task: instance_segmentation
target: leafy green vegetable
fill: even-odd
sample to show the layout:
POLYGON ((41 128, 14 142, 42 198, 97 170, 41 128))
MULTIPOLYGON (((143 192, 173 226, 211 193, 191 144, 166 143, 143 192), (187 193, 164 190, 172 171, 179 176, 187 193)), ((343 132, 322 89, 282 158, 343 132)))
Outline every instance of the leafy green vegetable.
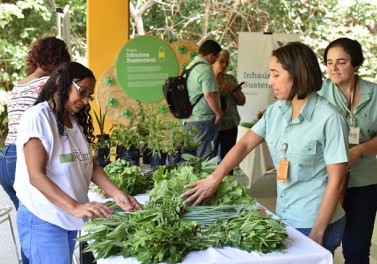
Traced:
POLYGON ((133 256, 138 260, 144 264, 165 261, 168 263, 175 263, 180 262, 187 253, 192 250, 199 250, 208 247, 211 243, 206 236, 204 236, 199 225, 193 221, 184 222, 180 219, 179 215, 169 210, 158 208, 154 209, 149 209, 136 212, 117 212, 107 219, 96 218, 89 223, 84 225, 83 231, 88 233, 76 239, 79 241, 92 241, 89 245, 86 251, 95 251, 97 255, 96 260, 109 257, 116 254, 121 254, 125 257, 133 256))
MULTIPOLYGON (((152 188, 154 183, 152 178, 142 174, 140 170, 140 167, 136 166, 131 166, 131 163, 125 160, 117 159, 116 161, 111 163, 104 168, 105 173, 109 176, 110 180, 115 184, 121 189, 127 192, 131 195, 135 195, 137 194, 144 193, 148 190, 152 188)), ((106 194, 99 188, 95 186, 94 191, 98 193, 105 198, 106 194)))
MULTIPOLYGON (((181 166, 175 169, 169 170, 162 166, 154 172, 153 177, 155 182, 155 186, 150 194, 150 199, 152 200, 156 197, 162 197, 167 200, 174 196, 180 197, 180 196, 185 190, 184 185, 194 182, 200 179, 203 179, 210 174, 206 171, 198 173, 194 167, 187 165, 181 166)), ((245 187, 240 184, 233 176, 226 176, 220 184, 217 191, 207 203, 209 205, 251 205, 255 204, 255 199, 250 198, 247 194, 245 187)), ((203 168, 209 168, 208 163, 204 163, 206 164, 199 166, 203 168)))
POLYGON ((219 243, 218 247, 233 246, 245 250, 249 252, 254 251, 259 251, 265 253, 276 251, 281 251, 285 249, 283 242, 288 236, 288 235, 285 229, 285 224, 280 220, 274 219, 270 216, 263 214, 259 209, 254 209, 252 210, 244 210, 239 214, 231 217, 225 221, 219 221, 209 226, 208 235, 213 239, 217 239, 219 243))
MULTIPOLYGON (((264 215, 253 207, 255 200, 247 196, 245 188, 232 176, 226 176, 220 184, 217 191, 208 202, 208 206, 186 206, 183 202, 181 195, 185 190, 184 185, 205 178, 216 168, 213 160, 203 160, 187 156, 186 162, 173 166, 162 166, 153 171, 154 188, 150 191, 149 200, 141 211, 133 212, 124 212, 113 202, 107 204, 116 212, 109 219, 96 218, 82 228, 87 234, 80 237, 78 241, 92 241, 86 251, 95 251, 98 259, 120 254, 125 257, 134 257, 144 264, 152 264, 160 262, 174 263, 181 262, 183 258, 188 252, 213 247, 233 246, 248 251, 256 250, 262 252, 280 251, 284 249, 283 240, 288 237, 283 222, 264 215)), ((126 166, 125 161, 118 160, 116 164, 106 167, 106 171, 121 186, 128 184, 125 179, 139 173, 138 169, 126 166)))

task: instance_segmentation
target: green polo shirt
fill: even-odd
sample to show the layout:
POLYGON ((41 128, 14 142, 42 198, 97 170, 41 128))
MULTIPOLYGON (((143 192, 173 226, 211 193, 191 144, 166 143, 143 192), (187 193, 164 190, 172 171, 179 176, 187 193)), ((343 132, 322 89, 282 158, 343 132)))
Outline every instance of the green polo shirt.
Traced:
MULTIPOLYGON (((348 127, 343 117, 336 108, 323 98, 313 92, 309 97, 297 118, 291 122, 292 108, 291 101, 280 100, 269 106, 263 116, 252 129, 255 133, 264 138, 268 146, 273 161, 276 168, 280 159, 284 158, 283 144, 287 144, 285 157, 290 163, 287 183, 277 182, 277 197, 276 214, 295 228, 311 228, 314 223, 328 182, 327 165, 347 162, 348 136, 348 127)), ((331 224, 344 216, 344 211, 339 203, 331 220, 331 224)))
MULTIPOLYGON (((194 69, 191 71, 187 80, 187 86, 191 103, 195 103, 200 96, 205 92, 213 92, 217 94, 218 103, 220 106, 220 100, 218 87, 211 64, 205 59, 197 55, 193 60, 187 67, 188 69, 197 62, 203 62, 203 63, 196 65, 194 69)), ((192 114, 189 118, 184 120, 184 122, 199 121, 204 121, 209 120, 215 118, 215 114, 212 110, 207 102, 203 96, 194 108, 192 114)))
MULTIPOLYGON (((360 144, 368 141, 377 136, 377 84, 360 79, 359 79, 361 94, 361 98, 357 108, 352 110, 352 112, 356 120, 356 126, 360 128, 360 144)), ((376 155, 368 155, 361 158, 354 164, 350 167, 350 178, 348 187, 358 187, 377 184, 377 162, 376 155)), ((347 112, 340 102, 335 89, 339 89, 339 92, 344 103, 348 105, 347 99, 339 88, 328 79, 323 82, 321 90, 318 93, 327 99, 331 103, 340 109, 341 113, 346 117, 347 112)), ((347 116, 347 123, 351 126, 351 117, 347 116)), ((350 145, 352 148, 354 145, 350 145)))

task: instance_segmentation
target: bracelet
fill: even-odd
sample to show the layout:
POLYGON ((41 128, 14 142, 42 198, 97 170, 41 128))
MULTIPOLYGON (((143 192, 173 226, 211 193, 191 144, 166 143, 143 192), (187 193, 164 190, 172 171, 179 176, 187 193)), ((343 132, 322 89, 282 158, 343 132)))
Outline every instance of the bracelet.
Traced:
POLYGON ((355 146, 358 148, 358 149, 360 153, 360 157, 363 158, 365 156, 360 146, 358 145, 355 146))

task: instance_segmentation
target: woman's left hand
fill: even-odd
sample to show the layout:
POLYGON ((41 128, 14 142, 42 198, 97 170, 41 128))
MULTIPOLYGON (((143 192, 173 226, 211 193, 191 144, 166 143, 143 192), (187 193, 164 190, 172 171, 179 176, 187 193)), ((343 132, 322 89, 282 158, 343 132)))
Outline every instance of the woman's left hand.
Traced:
POLYGON ((361 153, 359 149, 356 146, 349 149, 349 157, 348 168, 352 166, 355 162, 359 160, 361 156, 361 153))
POLYGON ((134 211, 141 210, 141 206, 140 205, 134 197, 121 191, 117 193, 113 198, 116 204, 121 208, 126 211, 134 211))
POLYGON ((320 245, 323 245, 324 234, 319 233, 317 232, 313 229, 312 229, 308 237, 320 245))
POLYGON ((220 89, 220 94, 224 95, 230 92, 231 92, 231 90, 233 87, 231 83, 226 83, 228 84, 223 84, 220 89))

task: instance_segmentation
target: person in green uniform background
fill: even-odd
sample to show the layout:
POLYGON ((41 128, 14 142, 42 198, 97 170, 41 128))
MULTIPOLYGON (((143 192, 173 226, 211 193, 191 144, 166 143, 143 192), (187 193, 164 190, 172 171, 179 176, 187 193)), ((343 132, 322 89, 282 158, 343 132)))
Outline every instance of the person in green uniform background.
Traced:
POLYGON ((377 84, 364 80, 356 74, 364 61, 364 58, 361 45, 358 41, 347 38, 340 38, 331 42, 324 51, 324 60, 326 64, 329 78, 325 80, 319 93, 334 105, 338 107, 347 120, 350 127, 349 144, 349 178, 343 204, 346 215, 346 225, 342 242, 343 254, 346 264, 357 263, 369 263, 369 258, 371 242, 377 208, 377 162, 376 158, 377 150, 377 84))

